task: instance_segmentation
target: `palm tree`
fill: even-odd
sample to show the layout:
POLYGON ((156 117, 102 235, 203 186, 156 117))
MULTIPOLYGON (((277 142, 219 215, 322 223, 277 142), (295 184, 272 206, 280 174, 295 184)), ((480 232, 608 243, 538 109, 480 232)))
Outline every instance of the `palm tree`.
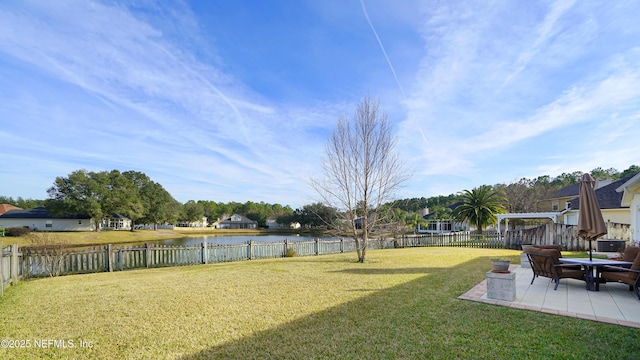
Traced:
POLYGON ((467 220, 476 226, 479 234, 482 234, 484 226, 495 224, 497 219, 497 214, 506 212, 504 205, 506 198, 501 191, 497 191, 491 185, 484 185, 470 190, 465 190, 460 193, 462 204, 455 208, 452 212, 452 216, 457 220, 462 222, 467 220))

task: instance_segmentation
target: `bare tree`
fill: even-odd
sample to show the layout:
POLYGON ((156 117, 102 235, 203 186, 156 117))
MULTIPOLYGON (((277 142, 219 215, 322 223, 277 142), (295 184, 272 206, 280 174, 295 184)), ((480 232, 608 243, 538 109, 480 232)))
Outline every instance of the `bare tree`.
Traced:
POLYGON ((30 246, 22 248, 24 256, 27 258, 33 258, 33 261, 37 263, 36 268, 40 268, 42 272, 42 275, 47 274, 52 277, 54 276, 58 276, 63 269, 64 261, 67 245, 67 241, 56 238, 50 232, 44 232, 40 233, 32 233, 29 238, 30 246))
POLYGON ((383 204, 391 201, 396 191, 409 176, 404 165, 395 151, 396 139, 392 134, 392 130, 387 119, 387 114, 379 110, 379 101, 374 101, 368 96, 359 104, 351 121, 342 116, 338 118, 337 125, 326 146, 326 157, 323 161, 324 178, 312 179, 311 184, 326 205, 337 209, 342 218, 339 224, 354 238, 359 262, 364 262, 369 234, 383 219, 381 208, 383 204))

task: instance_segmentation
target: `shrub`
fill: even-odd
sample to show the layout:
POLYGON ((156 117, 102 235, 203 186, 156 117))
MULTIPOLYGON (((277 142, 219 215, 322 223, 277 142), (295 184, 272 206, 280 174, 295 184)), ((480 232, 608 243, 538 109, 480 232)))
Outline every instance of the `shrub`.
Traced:
POLYGON ((31 230, 27 227, 14 227, 12 228, 8 228, 8 234, 5 235, 7 235, 19 237, 21 236, 25 236, 31 233, 31 230))
POLYGON ((287 257, 295 257, 297 255, 295 250, 293 248, 289 247, 287 247, 285 255, 287 257))

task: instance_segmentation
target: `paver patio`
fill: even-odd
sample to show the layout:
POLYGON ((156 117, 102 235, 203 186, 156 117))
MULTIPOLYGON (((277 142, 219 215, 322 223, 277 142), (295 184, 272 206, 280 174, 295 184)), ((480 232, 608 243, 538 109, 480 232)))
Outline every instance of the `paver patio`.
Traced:
POLYGON ((537 277, 533 284, 529 284, 533 275, 531 269, 512 265, 509 270, 516 273, 516 298, 513 302, 494 300, 487 298, 487 288, 485 280, 458 298, 463 299, 477 301, 486 303, 554 314, 564 316, 568 316, 631 327, 640 328, 640 302, 632 291, 628 291, 628 285, 617 283, 601 284, 598 292, 586 290, 584 281, 569 279, 561 279, 557 290, 553 290, 554 284, 549 278, 537 277))

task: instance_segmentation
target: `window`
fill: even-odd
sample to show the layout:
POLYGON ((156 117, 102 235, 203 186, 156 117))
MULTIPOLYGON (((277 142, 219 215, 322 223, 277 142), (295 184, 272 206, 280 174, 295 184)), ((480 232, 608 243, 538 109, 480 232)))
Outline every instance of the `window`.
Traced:
POLYGON ((552 203, 552 211, 558 211, 559 209, 559 202, 558 200, 554 200, 552 203))
POLYGON ((452 229, 452 224, 450 220, 432 220, 428 222, 427 230, 432 231, 451 231, 452 229))
POLYGON ((124 219, 116 219, 113 218, 109 219, 109 228, 116 229, 120 229, 124 227, 124 219))
POLYGON ((45 223, 45 227, 48 228, 52 228, 52 220, 46 220, 45 223))

